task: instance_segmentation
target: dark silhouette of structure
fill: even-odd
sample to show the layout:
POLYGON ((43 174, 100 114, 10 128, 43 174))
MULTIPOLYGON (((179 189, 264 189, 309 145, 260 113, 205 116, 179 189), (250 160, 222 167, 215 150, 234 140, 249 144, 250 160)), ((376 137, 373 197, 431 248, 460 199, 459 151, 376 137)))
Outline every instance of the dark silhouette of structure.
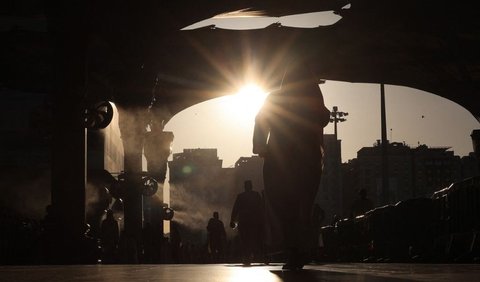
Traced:
POLYGON ((209 249, 213 259, 215 260, 222 259, 224 251, 224 247, 226 243, 226 234, 223 222, 219 218, 219 213, 215 211, 209 221, 207 227, 208 235, 208 239, 209 249))
POLYGON ((325 107, 322 94, 319 88, 317 80, 308 64, 307 58, 298 56, 292 59, 286 70, 280 90, 269 95, 256 118, 253 140, 253 153, 258 154, 264 158, 264 173, 265 195, 274 215, 278 220, 284 240, 283 249, 287 252, 288 260, 283 268, 290 269, 299 269, 309 261, 308 254, 311 247, 311 214, 314 201, 319 186, 323 163, 323 128, 329 123, 330 111, 325 107))
POLYGON ((320 188, 321 193, 318 193, 316 198, 315 203, 321 206, 325 213, 325 218, 331 219, 334 214, 343 214, 343 208, 348 206, 348 212, 350 212, 350 206, 351 200, 348 201, 348 205, 345 204, 346 198, 344 180, 342 177, 342 161, 341 156, 342 144, 342 140, 337 139, 334 134, 324 134, 323 142, 324 156, 322 163, 323 163, 322 175, 321 177, 320 188))
POLYGON ((231 214, 231 218, 230 227, 234 228, 238 226, 241 241, 243 261, 244 264, 249 265, 255 257, 259 255, 262 249, 263 243, 264 216, 263 209, 263 200, 259 192, 253 190, 253 186, 251 180, 244 181, 244 192, 237 195, 231 214))
POLYGON ((102 251, 103 255, 102 260, 103 263, 112 263, 116 262, 116 258, 118 250, 119 238, 119 228, 117 220, 114 217, 113 210, 107 210, 106 218, 102 221, 101 228, 101 233, 100 235, 102 251))

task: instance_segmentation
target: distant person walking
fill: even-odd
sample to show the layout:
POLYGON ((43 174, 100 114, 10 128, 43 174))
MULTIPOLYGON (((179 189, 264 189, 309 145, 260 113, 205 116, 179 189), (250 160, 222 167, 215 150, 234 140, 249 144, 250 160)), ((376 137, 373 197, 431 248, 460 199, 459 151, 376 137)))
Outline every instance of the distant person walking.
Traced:
POLYGON ((226 243, 226 232, 224 227, 224 223, 219 219, 219 212, 215 211, 212 218, 210 218, 207 227, 208 237, 209 249, 213 259, 217 261, 223 257, 224 247, 226 243))
MULTIPOLYGON (((182 240, 179 223, 175 220, 171 220, 170 223, 170 242, 172 254, 172 258, 174 263, 181 263, 184 258, 183 258, 181 254, 182 240)), ((162 234, 162 240, 164 239, 162 234)))
POLYGON ((367 193, 366 189, 360 189, 358 193, 359 197, 359 198, 354 201, 351 208, 351 215, 353 218, 357 216, 365 214, 368 211, 373 209, 373 202, 367 197, 367 193))
POLYGON ((325 218, 325 211, 318 204, 314 204, 313 210, 312 213, 312 225, 313 229, 312 246, 313 246, 312 253, 312 259, 316 260, 320 260, 319 259, 321 255, 321 249, 323 246, 323 238, 321 232, 322 225, 325 218))
POLYGON ((113 211, 109 209, 107 212, 106 218, 102 221, 101 228, 101 232, 100 237, 103 256, 102 261, 104 263, 112 263, 116 262, 116 258, 119 241, 119 228, 117 220, 114 217, 113 211))
POLYGON ((245 265, 249 265, 256 256, 260 255, 262 250, 263 240, 264 219, 263 210, 263 201, 261 196, 258 192, 253 190, 253 186, 251 180, 244 181, 244 192, 237 195, 232 211, 230 226, 234 229, 238 224, 238 229, 240 237, 242 250, 243 262, 245 265))

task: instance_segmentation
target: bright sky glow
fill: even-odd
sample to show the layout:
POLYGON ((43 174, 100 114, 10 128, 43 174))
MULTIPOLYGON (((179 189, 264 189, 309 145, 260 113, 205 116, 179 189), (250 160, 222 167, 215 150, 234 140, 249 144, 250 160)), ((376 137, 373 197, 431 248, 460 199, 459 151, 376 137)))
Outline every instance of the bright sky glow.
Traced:
POLYGON ((260 87, 254 84, 248 84, 242 88, 235 94, 222 97, 218 99, 218 105, 223 113, 223 116, 229 119, 235 124, 231 125, 244 126, 252 126, 254 117, 263 104, 265 99, 268 94, 263 91, 260 87))

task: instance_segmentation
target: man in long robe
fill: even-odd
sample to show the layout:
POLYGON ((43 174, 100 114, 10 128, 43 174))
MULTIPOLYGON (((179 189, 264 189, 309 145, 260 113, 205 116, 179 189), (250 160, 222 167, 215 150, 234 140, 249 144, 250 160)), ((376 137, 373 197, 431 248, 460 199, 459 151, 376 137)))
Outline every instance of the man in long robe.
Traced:
POLYGON ((318 81, 309 67, 309 61, 296 58, 288 66, 280 90, 270 94, 256 117, 253 140, 253 153, 265 158, 263 172, 266 200, 270 205, 274 216, 280 224, 280 236, 284 238, 283 247, 288 259, 283 269, 301 269, 310 260, 308 253, 312 247, 310 238, 313 231, 311 219, 312 209, 318 188, 323 167, 323 128, 328 124, 330 117, 330 111, 325 107, 322 94, 318 85, 318 81))

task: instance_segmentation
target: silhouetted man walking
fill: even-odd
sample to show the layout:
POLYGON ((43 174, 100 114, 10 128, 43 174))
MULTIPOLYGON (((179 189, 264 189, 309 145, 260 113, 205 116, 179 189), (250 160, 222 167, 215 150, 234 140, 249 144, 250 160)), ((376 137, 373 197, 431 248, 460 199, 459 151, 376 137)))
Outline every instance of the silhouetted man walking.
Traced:
POLYGON ((232 211, 230 226, 235 229, 237 222, 241 241, 243 259, 243 263, 247 265, 251 263, 255 256, 259 254, 261 250, 263 241, 263 202, 262 198, 258 192, 252 190, 253 186, 251 180, 244 181, 244 192, 237 195, 232 211))
POLYGON ((214 259, 217 260, 221 258, 223 254, 223 248, 226 241, 226 234, 223 222, 219 218, 219 213, 215 211, 209 221, 207 226, 208 236, 209 245, 211 253, 214 259))
POLYGON ((119 240, 119 228, 117 220, 114 217, 112 210, 108 210, 107 213, 106 219, 103 220, 101 226, 101 244, 103 252, 103 263, 111 263, 115 262, 119 240))
POLYGON ((284 241, 284 248, 289 258, 283 269, 301 269, 310 259, 308 254, 310 249, 312 232, 311 213, 314 201, 318 188, 323 167, 323 128, 329 123, 330 113, 324 104, 323 97, 318 85, 318 81, 309 67, 309 61, 304 58, 297 58, 290 62, 285 73, 281 89, 270 94, 256 117, 253 140, 253 153, 265 158, 263 171, 266 199, 279 222, 284 241))

